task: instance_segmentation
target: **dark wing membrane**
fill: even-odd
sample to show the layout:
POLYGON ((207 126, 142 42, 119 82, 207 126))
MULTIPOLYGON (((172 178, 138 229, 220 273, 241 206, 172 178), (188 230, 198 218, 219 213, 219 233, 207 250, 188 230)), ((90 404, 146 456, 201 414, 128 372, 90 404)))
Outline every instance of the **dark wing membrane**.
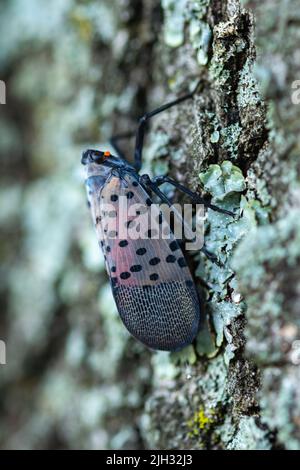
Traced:
POLYGON ((181 250, 170 229, 156 205, 152 205, 149 196, 143 187, 128 173, 123 179, 113 176, 105 185, 97 198, 92 198, 92 212, 99 240, 106 257, 106 265, 119 313, 126 327, 132 335, 151 348, 162 350, 178 350, 192 342, 198 330, 200 313, 198 297, 192 277, 181 250), (120 201, 127 202, 127 211, 120 216, 120 201), (162 231, 169 234, 168 239, 162 239, 161 235, 162 231), (157 222, 150 226, 149 220, 157 222))

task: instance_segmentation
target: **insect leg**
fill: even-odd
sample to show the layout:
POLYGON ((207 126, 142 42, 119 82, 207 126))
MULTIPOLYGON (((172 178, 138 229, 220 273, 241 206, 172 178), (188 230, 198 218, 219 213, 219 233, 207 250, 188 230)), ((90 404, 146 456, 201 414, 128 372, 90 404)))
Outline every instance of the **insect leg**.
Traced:
POLYGON ((147 188, 148 188, 153 192, 165 203, 171 207, 172 205, 171 201, 168 198, 159 188, 156 182, 149 177, 149 175, 145 175, 145 174, 140 177, 140 183, 147 188))
POLYGON ((162 202, 167 204, 168 206, 172 208, 174 216, 178 219, 179 223, 183 224, 185 226, 186 232, 190 234, 190 238, 192 239, 193 238, 193 234, 190 227, 186 223, 182 217, 182 216, 174 206, 167 196, 161 191, 156 183, 152 180, 150 178, 148 175, 142 175, 140 178, 140 183, 144 186, 149 189, 155 194, 157 195, 162 202))
POLYGON ((233 217, 236 215, 232 212, 225 209, 220 208, 210 203, 195 192, 194 192, 167 176, 159 176, 155 178, 154 177, 153 183, 159 186, 165 183, 168 183, 172 185, 180 191, 186 194, 191 197, 192 201, 195 203, 203 204, 206 207, 218 212, 229 215, 233 217))
MULTIPOLYGON (((140 179, 141 183, 147 187, 154 193, 159 197, 162 202, 166 203, 169 207, 173 207, 174 213, 179 220, 186 226, 185 222, 181 215, 174 207, 172 203, 169 199, 159 188, 155 180, 151 180, 149 176, 147 175, 143 175, 140 179)), ((217 256, 206 249, 205 244, 200 250, 210 261, 219 266, 220 266, 220 263, 217 256)), ((190 230, 189 226, 187 230, 190 230)))
POLYGON ((139 123, 136 135, 136 139, 134 157, 135 165, 134 165, 137 171, 141 170, 142 159, 142 155, 145 131, 148 119, 186 100, 192 98, 198 89, 201 82, 199 81, 193 91, 178 98, 157 108, 150 112, 145 113, 139 120, 139 123))
POLYGON ((127 160, 127 159, 124 153, 120 148, 118 144, 119 141, 122 140, 129 139, 133 137, 134 137, 135 133, 134 131, 130 131, 125 133, 117 134, 111 137, 109 141, 111 146, 115 149, 117 153, 122 159, 127 160))
MULTIPOLYGON (((155 178, 151 181, 148 175, 143 175, 141 178, 142 181, 144 176, 147 178, 143 181, 160 199, 171 207, 174 206, 173 205, 167 196, 158 188, 159 183, 155 182, 160 179, 168 178, 169 177, 160 176, 155 178)), ((211 262, 219 266, 222 266, 218 259, 217 255, 216 255, 208 250, 204 244, 200 250, 211 262)), ((184 225, 185 222, 181 215, 176 210, 175 212, 177 217, 181 220, 184 225)), ((225 211, 226 215, 228 213, 233 216, 234 214, 228 211, 225 211)), ((212 208, 217 207, 210 204, 208 207, 212 208)), ((218 210, 223 212, 223 209, 217 208, 218 210)), ((171 182, 165 180, 162 182, 171 182)), ((191 190, 190 193, 195 194, 191 190)), ((184 189, 188 189, 186 188, 183 186, 184 189)), ((172 181, 174 180, 169 179, 172 181)))
POLYGON ((205 245, 201 248, 202 253, 207 257, 208 261, 209 260, 213 263, 220 267, 223 266, 218 259, 217 255, 216 255, 208 250, 207 249, 205 245))

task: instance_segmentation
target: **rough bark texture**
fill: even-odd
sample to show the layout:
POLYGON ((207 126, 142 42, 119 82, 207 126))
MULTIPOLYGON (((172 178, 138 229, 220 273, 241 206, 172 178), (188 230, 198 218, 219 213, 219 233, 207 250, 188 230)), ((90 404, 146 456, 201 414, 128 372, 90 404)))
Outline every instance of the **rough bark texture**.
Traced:
POLYGON ((300 9, 297 0, 238 1, 234 0, 67 0, 63 1, 7 0, 1 2, 1 79, 7 82, 7 104, 1 106, 0 147, 2 163, 1 180, 1 301, 0 338, 7 343, 7 366, 1 366, 0 401, 0 444, 1 448, 224 449, 300 449, 299 294, 300 221, 299 158, 300 105, 292 104, 292 83, 300 77, 300 9), (201 77, 203 85, 197 97, 152 120, 147 142, 145 168, 159 174, 167 172, 193 189, 212 195, 214 203, 237 212, 236 220, 208 211, 206 238, 207 248, 218 254, 223 266, 219 268, 197 254, 189 257, 203 294, 206 319, 195 344, 176 354, 150 352, 131 338, 118 320, 86 206, 79 161, 82 149, 96 145, 106 148, 109 135, 134 127, 138 115, 193 87, 201 77), (210 288, 202 288, 200 278, 204 279, 210 288))

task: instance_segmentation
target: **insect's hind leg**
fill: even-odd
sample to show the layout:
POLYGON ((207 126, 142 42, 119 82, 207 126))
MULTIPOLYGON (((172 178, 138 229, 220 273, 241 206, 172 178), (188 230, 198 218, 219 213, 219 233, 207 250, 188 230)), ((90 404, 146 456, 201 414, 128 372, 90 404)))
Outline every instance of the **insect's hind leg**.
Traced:
MULTIPOLYGON (((152 181, 148 175, 142 175, 140 178, 140 183, 150 189, 153 193, 157 195, 162 202, 167 204, 170 208, 174 205, 172 203, 169 199, 159 188, 155 177, 152 181)), ((201 249, 200 250, 210 261, 219 266, 221 265, 219 261, 217 256, 213 253, 212 253, 203 245, 201 249)), ((186 223, 185 222, 182 218, 181 214, 179 214, 175 209, 175 213, 177 217, 181 220, 184 225, 186 223)))
POLYGON ((180 191, 189 196, 195 204, 196 203, 202 204, 206 207, 217 212, 229 215, 233 217, 236 215, 232 212, 221 208, 212 204, 199 195, 198 193, 194 192, 187 188, 183 185, 175 181, 171 178, 167 176, 159 176, 153 179, 153 183, 159 186, 165 183, 168 183, 172 185, 180 191))

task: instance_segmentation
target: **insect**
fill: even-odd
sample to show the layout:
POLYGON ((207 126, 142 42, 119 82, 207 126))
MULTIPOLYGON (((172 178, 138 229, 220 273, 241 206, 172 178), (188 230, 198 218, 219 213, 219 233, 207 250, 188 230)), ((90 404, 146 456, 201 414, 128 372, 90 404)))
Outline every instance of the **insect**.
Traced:
MULTIPOLYGON (((187 188, 167 176, 159 176, 152 179, 146 174, 140 174, 145 130, 147 121, 154 116, 194 96, 198 88, 199 83, 193 91, 146 114, 140 119, 136 133, 134 164, 129 164, 118 144, 120 140, 132 137, 135 133, 120 134, 111 139, 111 144, 116 152, 116 156, 107 151, 87 149, 82 156, 82 164, 86 166, 86 184, 88 200, 99 243, 103 251, 114 298, 122 321, 132 335, 151 349, 177 351, 192 343, 199 329, 200 315, 200 304, 195 284, 179 244, 169 226, 169 239, 155 238, 150 233, 147 239, 128 239, 123 237, 121 233, 125 225, 128 227, 136 222, 135 216, 142 211, 136 210, 135 215, 120 220, 120 200, 125 200, 128 205, 128 215, 131 208, 143 207, 146 217, 153 205, 153 195, 171 207, 171 203, 159 187, 166 182, 188 195, 194 203, 198 203, 217 211, 231 215, 232 213, 214 206, 187 188), (114 220, 114 230, 109 230, 108 225, 114 220)), ((156 215, 159 225, 166 226, 166 221, 159 211, 156 215)), ((204 253, 208 256, 212 257, 203 246, 204 253)), ((142 221, 139 228, 145 228, 142 221)))

